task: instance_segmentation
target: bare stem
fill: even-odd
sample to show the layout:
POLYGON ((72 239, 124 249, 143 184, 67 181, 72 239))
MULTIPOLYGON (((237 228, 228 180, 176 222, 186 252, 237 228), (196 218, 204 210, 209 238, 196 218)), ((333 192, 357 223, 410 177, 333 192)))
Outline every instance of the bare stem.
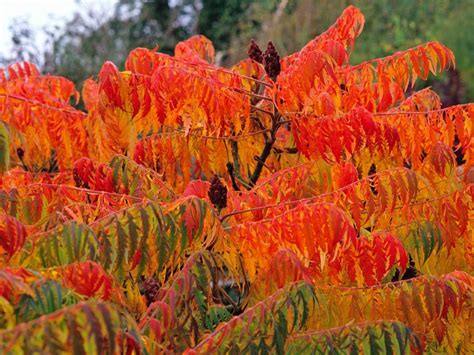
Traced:
POLYGON ((277 110, 272 116, 272 127, 269 136, 267 134, 265 141, 265 145, 262 152, 258 158, 256 156, 257 164, 253 173, 250 178, 250 181, 253 187, 258 180, 265 165, 266 160, 271 153, 274 144, 276 140, 276 133, 280 126, 278 121, 282 118, 277 110))

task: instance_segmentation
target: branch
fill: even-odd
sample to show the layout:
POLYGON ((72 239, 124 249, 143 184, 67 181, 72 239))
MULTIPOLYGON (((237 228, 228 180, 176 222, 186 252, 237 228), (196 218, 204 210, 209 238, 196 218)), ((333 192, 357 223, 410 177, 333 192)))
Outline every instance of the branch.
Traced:
POLYGON ((232 181, 233 185, 235 191, 241 191, 236 183, 235 179, 239 181, 246 189, 250 190, 252 187, 251 183, 242 178, 240 174, 240 165, 238 149, 238 142, 234 140, 230 142, 233 159, 233 165, 230 163, 228 163, 227 168, 231 176, 232 181), (230 169, 231 167, 232 171, 230 169))
POLYGON ((240 189, 236 182, 236 180, 234 174, 233 167, 232 163, 228 162, 226 166, 230 176, 232 183, 233 189, 236 191, 240 191, 240 189))
POLYGON ((297 147, 289 147, 281 149, 279 148, 273 147, 274 151, 278 154, 286 153, 289 154, 298 154, 298 150, 297 147))
POLYGON ((263 168, 265 166, 265 162, 272 150, 274 144, 276 140, 276 133, 279 127, 278 125, 278 121, 280 117, 281 117, 277 111, 272 117, 272 128, 270 132, 270 137, 266 136, 266 140, 264 148, 260 156, 256 158, 257 160, 257 164, 253 173, 250 178, 250 182, 254 187, 259 178, 263 168))

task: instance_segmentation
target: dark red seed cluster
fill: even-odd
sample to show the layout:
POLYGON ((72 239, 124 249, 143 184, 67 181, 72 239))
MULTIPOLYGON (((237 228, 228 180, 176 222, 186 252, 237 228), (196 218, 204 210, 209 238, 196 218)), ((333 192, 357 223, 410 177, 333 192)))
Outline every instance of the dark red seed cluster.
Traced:
POLYGON ((22 160, 24 156, 24 150, 20 147, 18 148, 17 149, 17 154, 20 160, 22 160))
POLYGON ((250 42, 247 53, 248 53, 249 58, 259 63, 262 63, 263 61, 263 54, 257 43, 252 39, 250 42))
POLYGON ((227 205, 227 188, 225 187, 217 176, 216 177, 215 175, 211 181, 211 185, 208 194, 210 200, 216 208, 221 209, 226 207, 227 205))
POLYGON ((73 177, 76 187, 89 189, 90 188, 88 184, 82 180, 81 176, 79 174, 77 169, 75 167, 73 170, 73 177))
POLYGON ((140 292, 145 298, 147 306, 154 302, 156 299, 156 297, 160 288, 159 284, 154 278, 150 277, 142 277, 140 280, 140 292))
POLYGON ((265 52, 263 55, 263 64, 266 72, 269 77, 274 81, 275 81, 281 70, 280 57, 275 47, 271 41, 269 41, 265 52))

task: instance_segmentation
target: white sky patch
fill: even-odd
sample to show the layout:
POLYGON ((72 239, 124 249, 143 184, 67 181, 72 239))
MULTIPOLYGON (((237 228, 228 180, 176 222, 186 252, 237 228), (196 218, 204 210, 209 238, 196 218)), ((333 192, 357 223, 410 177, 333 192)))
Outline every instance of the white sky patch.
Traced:
POLYGON ((8 29, 15 19, 27 20, 35 34, 35 38, 38 48, 42 48, 46 39, 42 31, 45 26, 56 25, 61 25, 72 18, 75 12, 85 12, 96 9, 103 11, 107 9, 111 12, 117 0, 98 0, 94 1, 60 0, 0 0, 0 56, 7 54, 11 47, 11 31, 8 29))

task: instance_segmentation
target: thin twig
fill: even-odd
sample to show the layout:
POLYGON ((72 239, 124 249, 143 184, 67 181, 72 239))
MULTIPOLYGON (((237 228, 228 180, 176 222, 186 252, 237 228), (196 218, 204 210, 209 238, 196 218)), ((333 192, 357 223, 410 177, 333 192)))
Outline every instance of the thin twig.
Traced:
POLYGON ((70 108, 64 108, 52 106, 47 104, 19 96, 12 94, 10 94, 0 93, 0 95, 9 99, 12 99, 24 102, 33 105, 60 112, 67 113, 75 115, 80 115, 84 117, 87 116, 87 113, 77 110, 73 108, 69 109, 70 108))
POLYGON ((240 88, 230 87, 228 88, 239 93, 245 94, 249 96, 257 98, 262 100, 273 101, 273 99, 269 97, 262 95, 257 94, 251 91, 248 91, 240 88))
POLYGON ((254 105, 250 106, 252 107, 252 109, 259 111, 266 114, 270 115, 270 116, 274 114, 272 112, 261 108, 254 105))

